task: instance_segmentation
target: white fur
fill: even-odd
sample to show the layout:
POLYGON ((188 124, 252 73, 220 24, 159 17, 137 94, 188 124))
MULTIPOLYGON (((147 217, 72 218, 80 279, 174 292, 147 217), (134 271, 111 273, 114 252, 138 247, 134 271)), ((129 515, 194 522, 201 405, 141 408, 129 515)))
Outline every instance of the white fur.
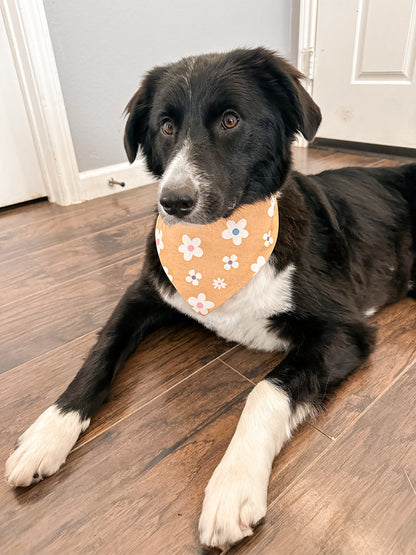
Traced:
POLYGON ((196 313, 179 293, 162 292, 164 300, 178 310, 192 317, 208 328, 214 331, 220 336, 228 340, 237 342, 250 348, 267 351, 286 350, 288 346, 287 342, 278 337, 277 333, 269 329, 269 317, 290 311, 293 307, 292 302, 292 277, 295 269, 294 265, 290 265, 278 274, 270 263, 262 267, 250 281, 224 303, 205 316, 196 313))
MULTIPOLYGON (((159 199, 161 196, 165 185, 173 181, 179 183, 187 176, 191 177, 194 172, 189 160, 190 142, 189 140, 185 140, 181 148, 175 155, 168 165, 159 184, 159 199)), ((196 188, 196 182, 192 181, 195 185, 196 188)))
MULTIPOLYGON (((163 191, 166 186, 172 186, 172 183, 179 185, 185 181, 190 181, 196 191, 197 191, 201 194, 202 189, 209 187, 206 177, 202 173, 195 165, 192 161, 190 156, 191 146, 191 142, 189 136, 184 142, 180 149, 169 163, 159 183, 159 198, 163 197, 163 191)), ((159 210, 161 211, 165 221, 169 221, 168 216, 159 203, 159 210)), ((198 205, 194 208, 194 214, 198 209, 198 205)), ((177 220, 175 217, 175 223, 177 220)))
POLYGON ((268 482, 273 460, 284 444, 290 438, 292 430, 311 412, 310 407, 302 406, 293 413, 287 393, 264 379, 250 393, 233 437, 222 460, 214 472, 206 489, 199 525, 201 544, 212 547, 226 548, 247 536, 252 534, 252 526, 258 523, 266 514, 267 494, 268 482))
POLYGON ((52 405, 38 417, 36 421, 29 427, 19 439, 17 447, 6 462, 6 479, 13 487, 27 486, 55 473, 65 461, 69 453, 81 432, 88 427, 90 419, 82 421, 78 411, 62 413, 56 405, 52 405))
POLYGON ((374 315, 377 311, 378 310, 377 307, 373 307, 368 309, 364 312, 364 314, 366 317, 370 317, 374 315))
POLYGON ((188 134, 181 147, 169 163, 159 183, 159 199, 162 198, 165 187, 171 187, 175 185, 179 188, 182 183, 187 182, 191 182, 194 189, 197 193, 197 203, 191 213, 188 217, 178 219, 176 216, 168 214, 159 201, 158 208, 159 212, 166 223, 171 225, 179 223, 183 224, 187 224, 197 223, 202 225, 207 219, 206 206, 206 197, 209 196, 212 187, 209 179, 201 169, 196 166, 190 155, 192 144, 188 134))
POLYGON ((188 91, 190 101, 192 98, 192 93, 191 80, 196 58, 195 56, 191 57, 190 57, 185 60, 183 60, 185 63, 185 69, 182 76, 183 78, 188 91))

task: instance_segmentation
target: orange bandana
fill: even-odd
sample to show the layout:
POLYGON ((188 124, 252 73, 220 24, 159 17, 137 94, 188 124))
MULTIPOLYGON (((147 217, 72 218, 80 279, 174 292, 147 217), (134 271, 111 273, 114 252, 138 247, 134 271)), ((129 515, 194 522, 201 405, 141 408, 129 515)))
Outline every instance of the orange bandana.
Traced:
POLYGON ((228 218, 219 220, 211 224, 203 225, 190 225, 186 224, 166 225, 160 216, 157 218, 155 233, 156 246, 163 269, 179 293, 197 313, 204 315, 221 305, 248 282, 267 261, 273 250, 277 238, 279 225, 277 198, 273 197, 238 209, 228 218))

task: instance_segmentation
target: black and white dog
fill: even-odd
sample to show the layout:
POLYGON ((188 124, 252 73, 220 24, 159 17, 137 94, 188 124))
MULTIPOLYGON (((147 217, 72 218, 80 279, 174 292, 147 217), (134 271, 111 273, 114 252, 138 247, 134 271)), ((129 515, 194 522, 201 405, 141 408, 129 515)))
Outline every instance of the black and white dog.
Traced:
POLYGON ((87 428, 94 413, 107 397, 112 378, 143 338, 155 329, 190 317, 227 339, 257 349, 272 351, 288 349, 287 357, 255 387, 249 395, 232 441, 208 484, 199 524, 201 542, 209 546, 228 546, 251 534, 253 526, 265 516, 268 481, 273 460, 298 424, 316 411, 330 392, 368 357, 374 345, 375 331, 366 318, 384 306, 416 292, 416 163, 392 169, 349 168, 307 177, 291 170, 291 143, 299 130, 307 139, 313 139, 321 119, 320 110, 300 84, 300 73, 284 60, 266 49, 260 48, 188 58, 150 71, 127 106, 128 118, 125 133, 125 146, 130 163, 141 146, 149 168, 160 180, 158 210, 166 223, 207 224, 228 216, 237 208, 277 194, 281 224, 278 239, 268 263, 237 293, 205 317, 196 313, 175 290, 159 263, 153 232, 149 238, 143 271, 123 296, 79 373, 53 406, 49 407, 20 438, 6 465, 6 477, 12 486, 27 486, 58 471, 80 434, 87 428))

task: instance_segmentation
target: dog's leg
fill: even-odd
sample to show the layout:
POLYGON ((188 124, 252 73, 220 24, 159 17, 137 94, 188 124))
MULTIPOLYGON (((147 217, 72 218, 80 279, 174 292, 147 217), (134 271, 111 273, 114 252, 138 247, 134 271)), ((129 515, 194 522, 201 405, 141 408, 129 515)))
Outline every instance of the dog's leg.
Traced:
POLYGON ((301 347, 293 349, 283 361, 264 379, 258 383, 249 395, 234 435, 223 458, 213 474, 207 486, 199 526, 201 542, 206 546, 225 548, 252 534, 252 528, 266 515, 267 492, 269 477, 274 458, 299 424, 308 416, 313 414, 327 392, 328 385, 334 385, 356 368, 369 355, 373 342, 373 331, 360 323, 359 337, 347 330, 331 333, 331 338, 325 333, 313 346, 305 340, 301 347), (330 371, 333 364, 337 364, 335 371, 330 371))
POLYGON ((28 486, 56 472, 64 462, 80 433, 88 427, 91 417, 106 398, 114 375, 145 336, 162 325, 171 323, 180 318, 179 314, 163 302, 155 291, 143 278, 139 278, 126 292, 103 329, 96 344, 91 351, 86 361, 66 390, 24 433, 19 439, 16 447, 6 463, 6 479, 13 486, 28 486))
POLYGON ((293 411, 289 397, 285 391, 265 378, 258 383, 249 395, 233 437, 220 463, 215 470, 206 489, 199 525, 201 544, 224 549, 253 533, 252 528, 266 515, 267 490, 270 472, 273 460, 291 434, 292 430, 306 417, 309 411, 309 406, 299 407, 298 411, 293 411))

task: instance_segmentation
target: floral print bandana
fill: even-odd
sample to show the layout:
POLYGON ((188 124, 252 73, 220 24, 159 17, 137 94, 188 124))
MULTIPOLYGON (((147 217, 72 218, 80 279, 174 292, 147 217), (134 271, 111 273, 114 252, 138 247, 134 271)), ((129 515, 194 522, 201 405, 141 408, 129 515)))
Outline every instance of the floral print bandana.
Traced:
POLYGON ((239 208, 228 218, 219 220, 211 224, 203 225, 190 225, 186 224, 166 225, 160 215, 156 221, 155 235, 156 247, 163 269, 179 293, 198 314, 206 315, 226 301, 247 283, 268 260, 276 243, 279 225, 277 198, 273 197, 239 208))

